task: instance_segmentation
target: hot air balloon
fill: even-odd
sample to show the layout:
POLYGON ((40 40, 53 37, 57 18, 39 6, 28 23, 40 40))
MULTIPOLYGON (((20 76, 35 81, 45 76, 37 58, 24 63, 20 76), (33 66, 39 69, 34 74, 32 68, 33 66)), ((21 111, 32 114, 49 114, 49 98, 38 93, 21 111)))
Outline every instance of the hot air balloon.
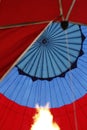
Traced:
POLYGON ((45 106, 49 101, 50 110, 53 115, 54 119, 59 125, 61 130, 86 130, 87 123, 87 111, 86 113, 87 105, 87 88, 86 90, 87 84, 87 32, 86 1, 78 0, 77 1, 73 0, 73 1, 69 0, 68 3, 66 0, 60 1, 53 0, 43 1, 39 0, 39 1, 14 1, 8 0, 8 2, 4 1, 1 1, 0 6, 1 6, 0 25, 0 59, 1 63, 0 68, 0 79, 1 77, 0 86, 0 130, 29 130, 33 121, 32 117, 33 117, 36 111, 35 105, 39 103, 39 106, 45 106))

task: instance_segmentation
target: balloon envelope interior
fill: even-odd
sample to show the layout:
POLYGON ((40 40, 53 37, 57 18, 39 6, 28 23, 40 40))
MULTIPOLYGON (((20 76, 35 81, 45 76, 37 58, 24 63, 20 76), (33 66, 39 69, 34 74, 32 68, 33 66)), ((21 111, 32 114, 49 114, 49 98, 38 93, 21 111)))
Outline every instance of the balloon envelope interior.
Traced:
POLYGON ((87 93, 86 89, 87 83, 87 70, 86 72, 87 66, 87 43, 86 45, 87 39, 87 27, 83 26, 77 25, 71 23, 70 22, 68 27, 65 31, 60 27, 60 23, 52 23, 38 39, 31 47, 22 58, 18 63, 10 72, 1 82, 0 85, 0 93, 4 94, 7 97, 11 100, 21 105, 35 108, 35 106, 37 103, 41 106, 45 106, 48 101, 49 103, 51 108, 57 108, 65 105, 70 104, 79 99, 87 93))

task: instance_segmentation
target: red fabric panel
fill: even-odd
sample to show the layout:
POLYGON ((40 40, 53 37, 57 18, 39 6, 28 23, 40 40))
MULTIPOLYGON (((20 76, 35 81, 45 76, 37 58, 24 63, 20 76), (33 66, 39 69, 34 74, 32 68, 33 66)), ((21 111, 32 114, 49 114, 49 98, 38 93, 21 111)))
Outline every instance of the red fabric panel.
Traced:
MULTIPOLYGON (((5 97, 1 94, 0 95, 0 130, 29 130, 33 121, 32 117, 33 117, 36 111, 35 109, 31 108, 24 107, 17 104, 11 101, 5 97)), ((77 130, 76 127, 78 127, 78 130, 86 130, 87 128, 87 95, 86 95, 80 99, 73 104, 67 105, 63 107, 59 108, 54 108, 50 109, 51 113, 53 114, 54 120, 54 121, 58 123, 61 129, 62 130, 77 130), (75 104, 75 108, 74 106, 75 104)))
POLYGON ((46 25, 47 24, 44 24, 40 25, 36 25, 32 26, 20 27, 14 28, 12 29, 0 30, 0 79, 12 65, 22 53, 32 42, 36 37, 43 29, 46 25))
MULTIPOLYGON (((14 0, 16 1, 9 0, 5 1, 7 0, 1 0, 0 5, 0 25, 14 24, 19 23, 33 21, 35 21, 50 20, 54 19, 60 15, 59 10, 59 4, 58 0, 37 0, 39 1, 31 0, 32 1, 28 0, 14 0)), ((87 7, 86 9, 87 1, 85 0, 76 0, 74 7, 70 15, 70 16, 69 20, 74 22, 83 23, 87 24, 87 16, 86 18, 87 7)), ((65 17, 69 9, 72 2, 72 0, 62 0, 63 8, 64 17, 65 17)))
POLYGON ((64 106, 58 109, 59 108, 55 108, 51 110, 51 111, 54 116, 54 120, 60 125, 61 129, 62 130, 78 130, 76 129, 81 130, 86 130, 87 128, 87 95, 84 96, 75 102, 69 105, 64 106))
POLYGON ((35 109, 33 109, 29 108, 29 109, 25 107, 20 107, 22 106, 18 105, 15 103, 9 100, 2 95, 0 95, 0 130, 29 130, 30 126, 31 128, 32 121, 33 123, 32 116, 34 115, 35 111, 35 109))
MULTIPOLYGON (((80 24, 78 23, 87 24, 87 17, 86 16, 87 8, 86 4, 87 6, 87 0, 76 0, 71 12, 69 17, 69 21, 74 22, 80 24)), ((73 0, 62 0, 63 10, 64 18, 66 18, 66 16, 69 10, 73 0)))
POLYGON ((0 4, 0 25, 11 24, 26 22, 31 21, 36 21, 49 20, 53 19, 57 16, 59 15, 58 2, 57 0, 37 0, 39 1, 35 0, 17 0, 11 1, 13 0, 2 0, 0 4))
POLYGON ((86 24, 87 26, 87 18, 86 14, 87 10, 87 0, 76 0, 76 2, 70 15, 69 20, 74 22, 79 23, 86 24))

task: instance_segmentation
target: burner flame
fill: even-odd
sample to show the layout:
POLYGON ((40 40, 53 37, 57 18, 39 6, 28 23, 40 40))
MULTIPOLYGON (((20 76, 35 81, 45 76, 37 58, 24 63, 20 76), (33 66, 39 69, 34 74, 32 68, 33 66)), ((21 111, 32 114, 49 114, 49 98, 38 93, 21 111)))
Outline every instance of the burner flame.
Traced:
POLYGON ((54 122, 53 121, 53 117, 48 107, 48 105, 47 105, 44 107, 39 107, 37 104, 36 108, 37 112, 33 118, 34 119, 34 123, 32 125, 30 130, 60 130, 59 126, 54 122))

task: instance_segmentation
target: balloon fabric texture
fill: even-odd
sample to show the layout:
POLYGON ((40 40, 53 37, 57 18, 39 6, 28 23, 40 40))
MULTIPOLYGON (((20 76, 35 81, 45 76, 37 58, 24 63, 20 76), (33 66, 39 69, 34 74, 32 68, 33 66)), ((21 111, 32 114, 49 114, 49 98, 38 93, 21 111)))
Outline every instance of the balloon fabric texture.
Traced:
POLYGON ((86 73, 86 46, 87 48, 86 42, 87 28, 84 26, 76 25, 71 23, 70 22, 68 27, 65 31, 61 28, 60 23, 55 23, 53 22, 31 47, 20 60, 18 63, 6 77, 0 84, 0 92, 10 99, 19 104, 25 106, 32 107, 34 108, 37 103, 41 106, 44 106, 48 101, 49 103, 51 108, 60 107, 73 102, 80 98, 86 94, 86 82, 87 78, 86 73), (83 76, 85 78, 82 78, 82 74, 83 76))
POLYGON ((59 1, 53 0, 39 0, 37 1, 21 0, 21 2, 16 0, 14 1, 9 0, 6 2, 5 0, 1 0, 0 3, 0 80, 0 130, 30 130, 33 123, 33 118, 36 112, 36 104, 42 107, 46 106, 47 103, 49 103, 49 109, 53 116, 53 120, 58 124, 61 130, 86 130, 87 126, 87 18, 86 14, 87 10, 87 1, 77 0, 57 0, 59 1))

